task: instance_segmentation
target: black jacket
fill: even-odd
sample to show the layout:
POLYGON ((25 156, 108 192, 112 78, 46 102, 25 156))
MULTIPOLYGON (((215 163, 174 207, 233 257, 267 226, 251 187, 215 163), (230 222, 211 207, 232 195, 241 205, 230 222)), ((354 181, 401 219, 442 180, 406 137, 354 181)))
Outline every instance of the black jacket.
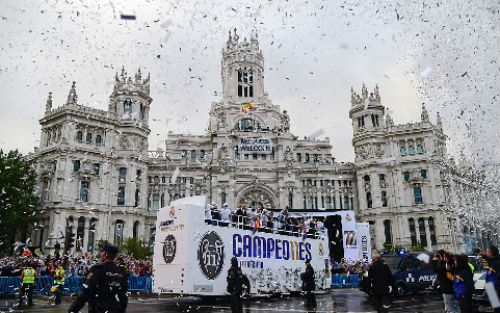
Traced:
POLYGON ((389 294, 389 285, 394 289, 394 282, 392 274, 389 267, 381 261, 375 261, 369 268, 368 275, 371 287, 372 294, 376 295, 380 295, 389 294))
POLYGON ((242 292, 243 277, 241 269, 237 266, 233 266, 228 270, 227 283, 228 283, 227 288, 227 292, 231 293, 232 294, 241 294, 242 292))
POLYGON ((113 262, 108 262, 92 266, 85 282, 83 291, 78 296, 68 310, 68 313, 76 313, 88 302, 88 313, 125 313, 128 302, 126 293, 128 289, 128 283, 126 271, 121 267, 116 266, 113 262))
POLYGON ((315 273, 313 268, 309 263, 306 268, 305 272, 301 273, 302 287, 303 291, 313 291, 316 289, 315 282, 315 273))
POLYGON ((438 282, 440 287, 440 291, 445 294, 454 294, 453 281, 453 276, 451 272, 446 269, 446 262, 444 261, 433 260, 432 263, 432 268, 434 272, 435 274, 436 272, 436 278, 438 282))

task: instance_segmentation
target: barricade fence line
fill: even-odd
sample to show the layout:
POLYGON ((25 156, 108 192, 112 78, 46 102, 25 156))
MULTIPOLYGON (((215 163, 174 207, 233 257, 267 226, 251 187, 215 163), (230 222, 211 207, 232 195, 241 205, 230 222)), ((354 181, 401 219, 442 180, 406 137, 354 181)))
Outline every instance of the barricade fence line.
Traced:
MULTIPOLYGON (((152 280, 150 276, 128 276, 128 291, 133 292, 146 292, 150 293, 152 290, 152 280)), ((21 277, 0 277, 0 296, 7 296, 16 295, 22 282, 21 277)), ((70 276, 65 278, 65 283, 63 287, 63 294, 74 294, 80 292, 83 288, 83 284, 86 278, 83 276, 70 276)), ((50 289, 54 284, 54 279, 49 276, 40 276, 35 279, 34 294, 50 295, 50 289)))
POLYGON ((359 285, 359 275, 357 274, 351 274, 347 275, 339 274, 334 274, 332 277, 332 282, 331 287, 334 288, 357 288, 359 285))

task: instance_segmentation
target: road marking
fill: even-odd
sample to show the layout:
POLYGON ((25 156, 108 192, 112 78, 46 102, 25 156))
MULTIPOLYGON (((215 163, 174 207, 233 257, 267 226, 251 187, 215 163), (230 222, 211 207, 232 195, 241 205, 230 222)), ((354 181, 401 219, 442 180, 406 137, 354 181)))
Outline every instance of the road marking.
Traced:
MULTIPOLYGON (((244 307, 244 310, 247 309, 250 311, 261 311, 282 312, 302 312, 304 313, 311 312, 311 310, 297 309, 272 308, 249 307, 248 307, 244 307)), ((202 308, 224 309, 232 309, 228 306, 197 306, 195 307, 202 308)), ((375 311, 345 311, 345 313, 378 313, 375 311)), ((331 309, 325 310, 319 310, 317 309, 313 311, 315 312, 322 313, 331 313, 331 309)))

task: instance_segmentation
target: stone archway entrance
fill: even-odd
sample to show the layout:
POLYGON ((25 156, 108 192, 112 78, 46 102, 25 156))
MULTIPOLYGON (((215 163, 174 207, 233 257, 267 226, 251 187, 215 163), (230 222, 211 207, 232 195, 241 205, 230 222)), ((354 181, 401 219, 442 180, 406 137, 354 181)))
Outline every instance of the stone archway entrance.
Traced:
POLYGON ((242 192, 240 196, 238 201, 238 205, 245 204, 247 207, 256 209, 261 208, 270 209, 274 209, 275 205, 273 197, 268 191, 261 188, 255 187, 246 190, 242 192))

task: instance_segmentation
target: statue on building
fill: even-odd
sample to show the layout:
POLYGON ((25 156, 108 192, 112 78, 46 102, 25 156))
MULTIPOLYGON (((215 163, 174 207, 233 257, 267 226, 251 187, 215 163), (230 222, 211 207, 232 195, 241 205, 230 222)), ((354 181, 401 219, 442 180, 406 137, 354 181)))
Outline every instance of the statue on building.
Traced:
POLYGON ((69 105, 76 105, 78 97, 76 93, 76 82, 73 81, 72 84, 70 91, 68 95, 67 102, 66 104, 69 105))
POLYGON ((424 103, 422 103, 422 104, 421 121, 424 122, 429 122, 429 116, 424 103))
POLYGON ((46 103, 45 112, 46 114, 50 112, 52 109, 52 92, 49 92, 49 93, 46 103))
POLYGON ((285 132, 289 132, 290 130, 290 120, 289 115, 288 115, 286 110, 284 110, 281 116, 282 130, 285 132))
POLYGON ((386 127, 389 127, 394 126, 394 122, 391 116, 389 115, 391 114, 386 114, 385 117, 385 123, 386 127))
POLYGON ((284 160, 287 168, 292 168, 293 166, 294 158, 290 146, 288 146, 285 152, 284 156, 284 160))
POLYGON ((440 114, 438 111, 437 116, 437 121, 436 126, 437 124, 438 129, 442 130, 443 128, 443 126, 440 114))

